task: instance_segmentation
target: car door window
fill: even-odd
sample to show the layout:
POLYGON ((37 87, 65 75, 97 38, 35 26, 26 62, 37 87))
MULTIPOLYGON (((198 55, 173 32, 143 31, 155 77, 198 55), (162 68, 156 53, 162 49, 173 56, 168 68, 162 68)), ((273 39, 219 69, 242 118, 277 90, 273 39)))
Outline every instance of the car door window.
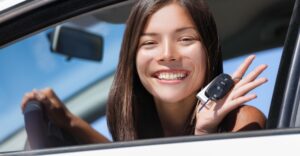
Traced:
MULTIPOLYGON (((102 36, 104 40, 104 51, 102 61, 94 61, 77 58, 72 58, 69 60, 66 56, 51 52, 51 49, 48 34, 54 30, 51 28, 8 46, 4 48, 0 49, 0 69, 1 73, 0 82, 0 102, 1 108, 0 112, 1 116, 0 121, 1 125, 6 128, 1 130, 0 138, 0 142, 3 142, 10 137, 22 129, 24 125, 23 115, 20 108, 20 103, 25 93, 30 91, 33 89, 39 89, 47 87, 53 88, 59 97, 65 102, 74 96, 78 96, 87 90, 92 85, 102 81, 109 77, 114 73, 118 60, 122 35, 124 30, 124 24, 113 24, 103 22, 99 22, 83 27, 77 28, 102 36), (6 119, 10 119, 11 123, 6 119)), ((88 107, 90 99, 86 99, 84 104, 80 104, 83 106, 75 106, 73 109, 77 110, 84 106, 88 107)), ((107 97, 107 90, 98 90, 98 95, 105 94, 107 97)), ((74 28, 76 25, 69 22, 64 25, 72 25, 74 28)), ((24 147, 25 140, 20 142, 24 147)), ((96 99, 100 101, 105 99, 96 99)), ((100 98, 103 96, 97 96, 100 98)))
MULTIPOLYGON (((91 13, 77 17, 27 37, 0 49, 0 71, 1 75, 0 80, 0 125, 6 129, 1 129, 0 140, 0 152, 9 151, 23 150, 25 145, 26 139, 24 132, 22 137, 14 146, 6 145, 9 140, 24 130, 24 124, 23 115, 20 108, 20 103, 25 93, 30 91, 35 88, 38 89, 49 87, 53 88, 61 100, 75 113, 87 118, 94 128, 112 140, 108 130, 104 111, 109 89, 117 66, 122 39, 125 27, 125 21, 119 22, 106 21, 107 16, 101 17, 99 14, 104 10, 100 9, 91 13), (51 51, 51 45, 49 41, 49 34, 55 30, 56 26, 65 26, 74 28, 88 32, 103 37, 104 43, 103 56, 102 61, 94 61, 77 58, 69 58, 51 51), (94 114, 95 108, 99 109, 99 113, 94 114), (102 105, 97 107, 94 105, 102 105)), ((226 57, 227 53, 236 53, 231 51, 223 51, 224 58, 224 72, 231 74, 248 54, 254 54, 258 57, 251 66, 249 71, 258 65, 264 63, 268 64, 268 69, 260 76, 268 78, 268 83, 252 91, 258 94, 258 98, 246 104, 255 106, 263 112, 267 118, 272 96, 278 69, 283 49, 283 40, 280 40, 280 44, 269 48, 262 48, 258 50, 254 50, 245 54, 241 55, 239 51, 235 57, 226 57), (273 61, 265 61, 270 59, 271 57, 273 61)), ((119 18, 114 16, 113 18, 119 18)))
MULTIPOLYGON (((251 93, 255 93, 258 95, 257 98, 247 103, 248 104, 256 107, 260 109, 264 114, 267 118, 269 111, 274 87, 280 62, 281 57, 283 49, 282 47, 276 47, 278 48, 273 48, 264 50, 262 51, 254 52, 252 53, 256 55, 256 58, 251 66, 250 65, 249 71, 253 70, 256 67, 261 64, 267 64, 268 68, 261 75, 261 77, 267 77, 269 81, 265 84, 251 91, 251 93), (272 57, 272 61, 265 61, 272 57)), ((241 62, 245 59, 247 55, 246 56, 234 57, 236 58, 229 59, 224 61, 224 72, 229 73, 233 73, 241 62)))

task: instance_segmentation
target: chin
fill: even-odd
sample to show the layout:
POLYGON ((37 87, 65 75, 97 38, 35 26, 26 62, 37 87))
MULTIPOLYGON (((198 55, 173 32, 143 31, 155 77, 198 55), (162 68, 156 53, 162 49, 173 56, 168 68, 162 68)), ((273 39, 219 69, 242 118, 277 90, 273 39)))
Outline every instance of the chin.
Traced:
POLYGON ((183 94, 166 94, 162 95, 159 95, 153 98, 157 99, 162 102, 167 103, 177 103, 183 100, 184 99, 183 94))

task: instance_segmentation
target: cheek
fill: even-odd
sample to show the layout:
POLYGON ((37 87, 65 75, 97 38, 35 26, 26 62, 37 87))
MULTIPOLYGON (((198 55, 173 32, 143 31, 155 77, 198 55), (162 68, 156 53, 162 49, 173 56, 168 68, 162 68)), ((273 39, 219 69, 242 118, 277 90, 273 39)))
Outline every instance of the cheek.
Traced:
POLYGON ((148 53, 142 50, 140 50, 137 52, 136 61, 135 59, 136 63, 136 66, 138 74, 142 82, 143 82, 144 77, 146 76, 150 67, 151 61, 153 57, 151 54, 152 53, 148 53))
POLYGON ((188 57, 193 68, 194 73, 192 77, 192 81, 196 84, 198 89, 199 88, 203 85, 207 70, 207 58, 205 50, 202 45, 203 44, 197 44, 194 46, 189 47, 189 49, 186 49, 186 57, 188 57))
POLYGON ((154 85, 153 87, 153 82, 151 82, 151 68, 155 67, 154 66, 154 61, 153 63, 154 57, 155 57, 153 53, 149 53, 149 51, 145 51, 139 50, 136 57, 136 66, 139 78, 142 84, 148 92, 152 94, 152 96, 155 89, 154 85))
POLYGON ((204 48, 200 42, 198 44, 190 45, 192 46, 180 48, 180 50, 182 54, 182 56, 183 56, 188 59, 195 65, 202 65, 203 67, 206 66, 206 53, 204 48))
POLYGON ((196 69, 194 70, 198 72, 198 74, 203 75, 204 78, 206 74, 206 69, 207 63, 205 51, 201 50, 200 52, 198 51, 197 53, 193 53, 191 56, 191 60, 193 63, 196 69))
POLYGON ((190 47, 186 50, 191 60, 196 64, 205 64, 206 60, 206 56, 205 52, 206 53, 204 48, 203 47, 201 43, 197 44, 194 44, 196 45, 190 47))

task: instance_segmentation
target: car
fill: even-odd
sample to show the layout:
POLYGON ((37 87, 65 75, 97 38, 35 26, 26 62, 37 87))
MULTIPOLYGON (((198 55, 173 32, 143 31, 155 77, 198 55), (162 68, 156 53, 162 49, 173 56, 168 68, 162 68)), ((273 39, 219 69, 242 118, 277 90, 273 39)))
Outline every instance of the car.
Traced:
MULTIPOLYGON (((206 154, 225 154, 238 155, 242 153, 247 155, 262 154, 286 154, 287 151, 297 153, 297 145, 300 141, 300 126, 299 91, 299 51, 299 20, 299 0, 263 0, 243 1, 239 0, 221 1, 207 0, 210 7, 215 17, 221 40, 224 63, 224 72, 231 74, 245 56, 254 53, 258 56, 254 64, 267 63, 270 67, 264 74, 270 81, 256 90, 259 97, 249 104, 259 108, 267 118, 266 129, 262 130, 231 133, 222 133, 199 136, 193 136, 173 137, 101 144, 65 146, 39 149, 32 149, 28 145, 28 138, 24 125, 25 120, 20 108, 20 104, 24 93, 36 88, 52 87, 70 110, 90 123, 96 129, 111 139, 110 135, 106 126, 105 109, 106 100, 118 61, 119 53, 127 18, 134 1, 130 0, 67 0, 63 1, 55 0, 42 1, 36 0, 22 0, 16 1, 4 0, 0 5, 5 7, 0 8, 0 70, 1 74, 0 83, 0 104, 1 108, 0 113, 1 132, 0 137, 0 155, 96 155, 122 154, 139 155, 151 155, 164 153, 173 154, 184 154, 188 152, 206 154), (87 46, 94 47, 86 56, 81 50, 87 46), (284 146, 285 141, 289 146, 284 146)), ((34 119, 30 117, 29 122, 34 119)))

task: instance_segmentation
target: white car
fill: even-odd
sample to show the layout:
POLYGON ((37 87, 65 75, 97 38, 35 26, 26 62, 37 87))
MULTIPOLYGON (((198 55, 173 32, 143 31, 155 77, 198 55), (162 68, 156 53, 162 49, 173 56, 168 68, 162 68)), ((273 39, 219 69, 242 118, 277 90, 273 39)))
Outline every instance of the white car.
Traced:
MULTIPOLYGON (((140 140, 128 142, 116 142, 107 144, 77 145, 67 141, 66 144, 45 147, 42 143, 49 141, 46 137, 35 138, 38 142, 36 148, 29 147, 28 138, 38 136, 39 131, 34 134, 27 134, 24 126, 25 120, 20 108, 20 103, 24 93, 36 88, 52 87, 70 110, 87 121, 96 129, 107 137, 111 138, 106 126, 105 106, 109 90, 118 61, 119 53, 126 20, 134 1, 130 0, 9 0, 2 0, 0 4, 0 118, 0 155, 120 155, 190 154, 217 155, 282 155, 290 153, 297 156, 300 139, 300 111, 299 103, 300 99, 300 35, 299 31, 300 13, 300 0, 233 0, 221 1, 207 0, 215 17, 221 39, 225 72, 231 73, 244 57, 254 52, 257 56, 257 64, 263 62, 269 64, 269 69, 263 74, 270 80, 267 84, 257 89, 258 99, 249 104, 259 108, 267 118, 267 124, 264 130, 212 134, 201 136, 190 136, 140 140), (87 54, 81 52, 86 46, 91 47, 87 54), (81 44, 83 39, 86 44, 81 44)), ((26 123, 33 123, 36 118, 28 118, 26 123)))

